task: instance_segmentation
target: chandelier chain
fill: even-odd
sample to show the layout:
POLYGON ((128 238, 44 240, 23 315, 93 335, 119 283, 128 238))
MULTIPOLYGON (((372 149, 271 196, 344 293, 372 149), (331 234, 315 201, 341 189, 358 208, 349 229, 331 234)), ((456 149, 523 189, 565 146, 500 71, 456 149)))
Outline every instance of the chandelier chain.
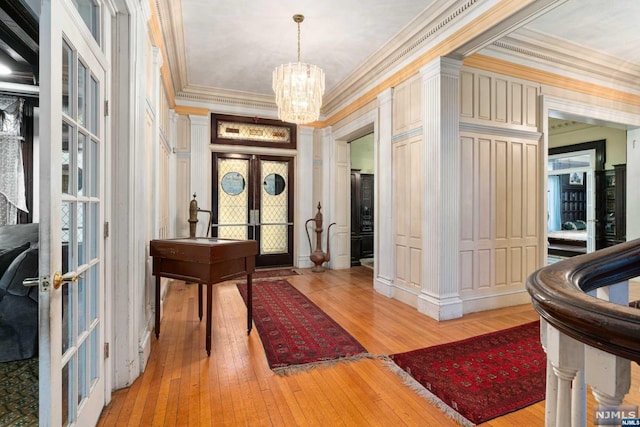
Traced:
POLYGON ((298 30, 298 39, 297 54, 298 62, 300 62, 300 33, 301 35, 300 28, 300 23, 298 20, 297 24, 298 30))

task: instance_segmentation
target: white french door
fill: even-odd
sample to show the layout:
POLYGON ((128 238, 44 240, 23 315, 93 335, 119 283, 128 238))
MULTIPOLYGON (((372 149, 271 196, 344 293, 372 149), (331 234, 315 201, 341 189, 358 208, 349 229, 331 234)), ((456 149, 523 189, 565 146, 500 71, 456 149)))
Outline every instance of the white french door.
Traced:
POLYGON ((93 0, 42 0, 41 5, 40 32, 40 103, 41 111, 40 130, 40 231, 39 354, 40 360, 39 425, 64 426, 68 425, 87 426, 95 425, 105 402, 104 378, 103 293, 103 219, 105 127, 103 109, 106 91, 106 58, 101 48, 101 11, 99 3, 93 0))

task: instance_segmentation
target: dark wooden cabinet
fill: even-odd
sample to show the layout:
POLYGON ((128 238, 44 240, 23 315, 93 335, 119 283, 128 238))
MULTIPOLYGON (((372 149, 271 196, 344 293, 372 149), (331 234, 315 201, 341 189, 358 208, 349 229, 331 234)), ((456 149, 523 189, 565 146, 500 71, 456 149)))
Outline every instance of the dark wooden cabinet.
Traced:
POLYGON ((584 172, 574 173, 577 177, 572 180, 570 174, 560 175, 561 187, 561 220, 562 224, 569 222, 582 221, 586 221, 586 183, 584 180, 584 172))
POLYGON ((604 208, 603 216, 604 228, 604 234, 606 242, 606 246, 611 246, 626 241, 626 164, 614 165, 614 169, 605 171, 604 178, 603 204, 604 208))
POLYGON ((374 253, 373 237, 374 229, 374 174, 364 174, 357 170, 351 170, 351 266, 360 265, 360 259, 367 258, 372 258, 374 253))

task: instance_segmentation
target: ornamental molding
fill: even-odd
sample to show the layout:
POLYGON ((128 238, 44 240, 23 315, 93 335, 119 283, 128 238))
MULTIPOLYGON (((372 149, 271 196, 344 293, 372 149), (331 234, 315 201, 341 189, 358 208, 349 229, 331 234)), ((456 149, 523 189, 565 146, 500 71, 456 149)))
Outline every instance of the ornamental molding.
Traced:
POLYGON ((634 93, 640 93, 640 65, 629 63, 600 51, 589 49, 577 44, 545 34, 523 28, 493 43, 481 53, 524 65, 531 65, 538 68, 542 67, 549 71, 578 78, 582 80, 587 79, 593 82, 617 89, 634 93))
POLYGON ((468 0, 450 3, 443 6, 440 2, 436 2, 420 14, 395 37, 385 44, 365 62, 360 65, 346 78, 326 94, 322 110, 329 116, 331 111, 337 110, 349 103, 352 99, 373 87, 391 73, 400 69, 410 61, 426 51, 434 44, 435 40, 462 20, 472 11, 478 0, 468 0))

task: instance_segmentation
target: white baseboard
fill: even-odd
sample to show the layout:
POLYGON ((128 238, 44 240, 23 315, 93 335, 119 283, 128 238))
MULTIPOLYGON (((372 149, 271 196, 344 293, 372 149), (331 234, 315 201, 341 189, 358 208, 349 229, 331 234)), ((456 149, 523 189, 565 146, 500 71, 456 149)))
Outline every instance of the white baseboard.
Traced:
POLYGON ((381 277, 376 277, 374 281, 374 290, 379 293, 390 298, 394 296, 394 287, 393 283, 389 280, 385 278, 381 277))
POLYGON ((418 311, 427 315, 430 317, 439 321, 448 320, 463 317, 463 302, 458 296, 439 299, 436 299, 425 294, 420 294, 418 297, 418 311))
POLYGON ((464 314, 489 310, 531 303, 531 295, 524 289, 502 294, 491 294, 479 296, 475 296, 470 298, 463 298, 464 314))
POLYGON ((297 262, 295 266, 297 268, 310 268, 314 267, 314 265, 309 258, 309 255, 306 255, 298 257, 297 262))
POLYGON ((139 345, 139 363, 140 373, 143 373, 145 369, 150 356, 151 348, 151 332, 148 328, 144 333, 140 340, 139 345))

